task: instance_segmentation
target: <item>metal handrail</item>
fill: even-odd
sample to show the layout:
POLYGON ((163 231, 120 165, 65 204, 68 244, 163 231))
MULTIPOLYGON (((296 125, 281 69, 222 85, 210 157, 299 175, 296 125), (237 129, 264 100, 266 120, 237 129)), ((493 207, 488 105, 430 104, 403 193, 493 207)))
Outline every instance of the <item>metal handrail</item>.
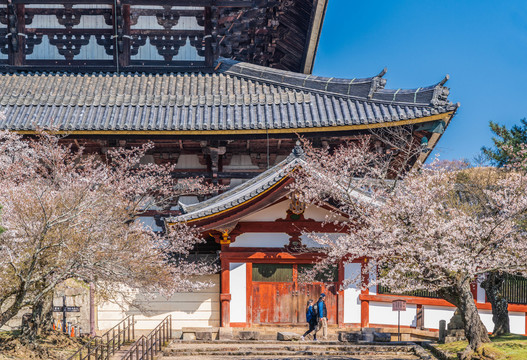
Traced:
POLYGON ((107 360, 127 342, 131 342, 135 337, 135 326, 134 315, 130 315, 121 321, 101 336, 97 336, 93 338, 94 342, 90 341, 69 358, 66 360, 107 360))
POLYGON ((131 347, 121 359, 122 360, 154 360, 154 357, 160 352, 167 341, 172 339, 172 318, 169 314, 159 325, 146 336, 141 336, 131 347))

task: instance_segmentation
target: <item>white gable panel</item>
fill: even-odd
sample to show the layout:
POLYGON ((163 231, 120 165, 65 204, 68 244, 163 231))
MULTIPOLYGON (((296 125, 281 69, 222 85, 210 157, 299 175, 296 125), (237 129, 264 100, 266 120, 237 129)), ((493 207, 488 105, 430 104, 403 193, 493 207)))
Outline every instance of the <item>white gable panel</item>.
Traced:
MULTIPOLYGON (((323 208, 315 206, 316 205, 308 205, 304 213, 304 217, 307 219, 312 219, 318 221, 334 220, 334 214, 331 213, 327 210, 323 208), (331 216, 328 219, 327 216, 331 216)), ((340 220, 344 220, 345 218, 341 216, 338 216, 337 219, 340 220)))
MULTIPOLYGON (((270 206, 262 210, 256 212, 241 219, 241 221, 274 221, 278 219, 285 219, 288 210, 290 205, 290 200, 285 200, 270 206)), ((325 217, 331 214, 328 210, 312 205, 308 205, 304 213, 304 217, 307 219, 311 219, 317 221, 324 221, 328 219, 325 217)))
POLYGON ((290 236, 285 233, 245 233, 238 236, 234 242, 230 244, 230 248, 239 247, 274 248, 281 248, 288 244, 290 236))
MULTIPOLYGON (((240 248, 240 247, 263 248, 281 248, 289 244, 290 235, 286 233, 245 233, 236 237, 235 242, 231 243, 230 247, 235 247, 240 248)), ((313 240, 312 240, 306 235, 302 235, 301 238, 302 244, 310 248, 319 247, 324 247, 313 240)), ((338 237, 338 234, 329 234, 330 237, 338 237)))
POLYGON ((278 219, 283 219, 286 217, 290 202, 288 201, 283 201, 276 204, 270 206, 262 210, 256 212, 241 219, 240 221, 263 221, 261 222, 270 221, 274 221, 278 219))

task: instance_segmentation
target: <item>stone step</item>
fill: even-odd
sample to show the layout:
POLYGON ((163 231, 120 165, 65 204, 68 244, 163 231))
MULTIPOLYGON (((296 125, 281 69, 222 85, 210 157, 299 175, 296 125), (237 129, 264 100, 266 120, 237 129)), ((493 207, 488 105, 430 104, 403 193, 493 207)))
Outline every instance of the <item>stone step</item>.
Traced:
POLYGON ((171 357, 175 358, 186 357, 191 357, 193 356, 201 359, 203 357, 225 358, 238 357, 245 357, 243 358, 254 357, 266 358, 273 357, 284 357, 288 358, 292 356, 307 358, 314 358, 338 356, 342 357, 355 358, 371 357, 375 356, 379 357, 383 356, 393 358, 417 358, 415 354, 402 353, 404 354, 390 353, 377 354, 363 353, 355 353, 351 354, 346 352, 331 352, 327 353, 309 352, 298 352, 294 353, 288 352, 218 352, 204 353, 187 352, 189 353, 172 354, 168 356, 163 356, 162 360, 171 357))
MULTIPOLYGON (((220 359, 253 360, 280 360, 299 359, 306 360, 310 359, 317 360, 386 360, 421 360, 420 357, 413 355, 365 355, 363 356, 350 358, 349 354, 344 355, 316 356, 308 356, 302 355, 298 356, 294 355, 278 356, 248 356, 244 355, 238 356, 234 355, 210 356, 200 356, 198 360, 216 360, 220 359)), ((179 356, 166 356, 160 359, 165 360, 196 360, 196 355, 184 356, 177 355, 179 356)))
POLYGON ((257 341, 249 340, 225 340, 221 341, 217 340, 209 341, 195 341, 173 340, 168 347, 178 347, 187 345, 192 346, 196 346, 201 348, 209 346, 248 346, 252 347, 257 346, 280 346, 280 347, 296 345, 301 346, 331 346, 354 347, 369 347, 369 346, 386 348, 395 347, 411 347, 415 345, 415 343, 402 341, 403 342, 378 343, 352 344, 344 342, 327 340, 321 340, 315 341, 311 340, 285 341, 279 341, 275 339, 273 340, 261 340, 257 341))
POLYGON ((281 348, 277 347, 269 348, 264 347, 242 348, 235 347, 229 348, 214 348, 202 349, 187 347, 188 348, 175 349, 173 348, 164 350, 164 353, 169 353, 173 354, 178 353, 189 352, 189 351, 198 353, 221 352, 255 352, 253 351, 262 352, 274 352, 278 351, 291 352, 311 352, 324 353, 335 352, 358 353, 377 353, 381 352, 386 353, 407 353, 412 351, 405 349, 400 350, 396 349, 381 349, 377 348, 373 349, 353 349, 347 348, 313 347, 285 347, 281 348))
POLYGON ((286 345, 282 344, 256 344, 252 345, 246 344, 225 344, 221 345, 209 344, 203 344, 200 346, 189 344, 172 344, 162 353, 166 356, 182 355, 180 356, 199 355, 234 355, 238 356, 245 355, 345 355, 369 355, 378 354, 403 355, 413 353, 413 346, 390 346, 358 345, 354 346, 329 344, 328 345, 310 344, 290 344, 286 345))

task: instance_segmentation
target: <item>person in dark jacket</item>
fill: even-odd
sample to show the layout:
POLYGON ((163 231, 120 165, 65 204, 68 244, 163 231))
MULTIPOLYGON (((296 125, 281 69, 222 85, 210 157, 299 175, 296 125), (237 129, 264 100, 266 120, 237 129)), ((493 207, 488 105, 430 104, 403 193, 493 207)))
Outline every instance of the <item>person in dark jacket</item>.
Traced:
POLYGON ((313 335, 314 341, 317 341, 316 334, 318 321, 313 304, 313 300, 311 299, 307 301, 306 312, 306 319, 309 325, 309 329, 305 332, 301 338, 301 340, 305 340, 305 336, 306 336, 312 332, 313 332, 313 335))
POLYGON ((327 338, 327 310, 325 302, 325 295, 326 294, 322 293, 316 305, 318 310, 318 330, 322 329, 322 335, 324 340, 328 339, 327 338))

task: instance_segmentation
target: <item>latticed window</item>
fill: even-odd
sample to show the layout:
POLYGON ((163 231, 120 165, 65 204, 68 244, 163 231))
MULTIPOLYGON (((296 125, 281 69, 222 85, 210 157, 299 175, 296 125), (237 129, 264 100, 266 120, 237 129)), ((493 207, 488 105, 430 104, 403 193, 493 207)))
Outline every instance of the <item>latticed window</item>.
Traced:
POLYGON ((252 270, 252 281, 263 282, 293 282, 293 265, 285 264, 260 264, 254 263, 252 270))

